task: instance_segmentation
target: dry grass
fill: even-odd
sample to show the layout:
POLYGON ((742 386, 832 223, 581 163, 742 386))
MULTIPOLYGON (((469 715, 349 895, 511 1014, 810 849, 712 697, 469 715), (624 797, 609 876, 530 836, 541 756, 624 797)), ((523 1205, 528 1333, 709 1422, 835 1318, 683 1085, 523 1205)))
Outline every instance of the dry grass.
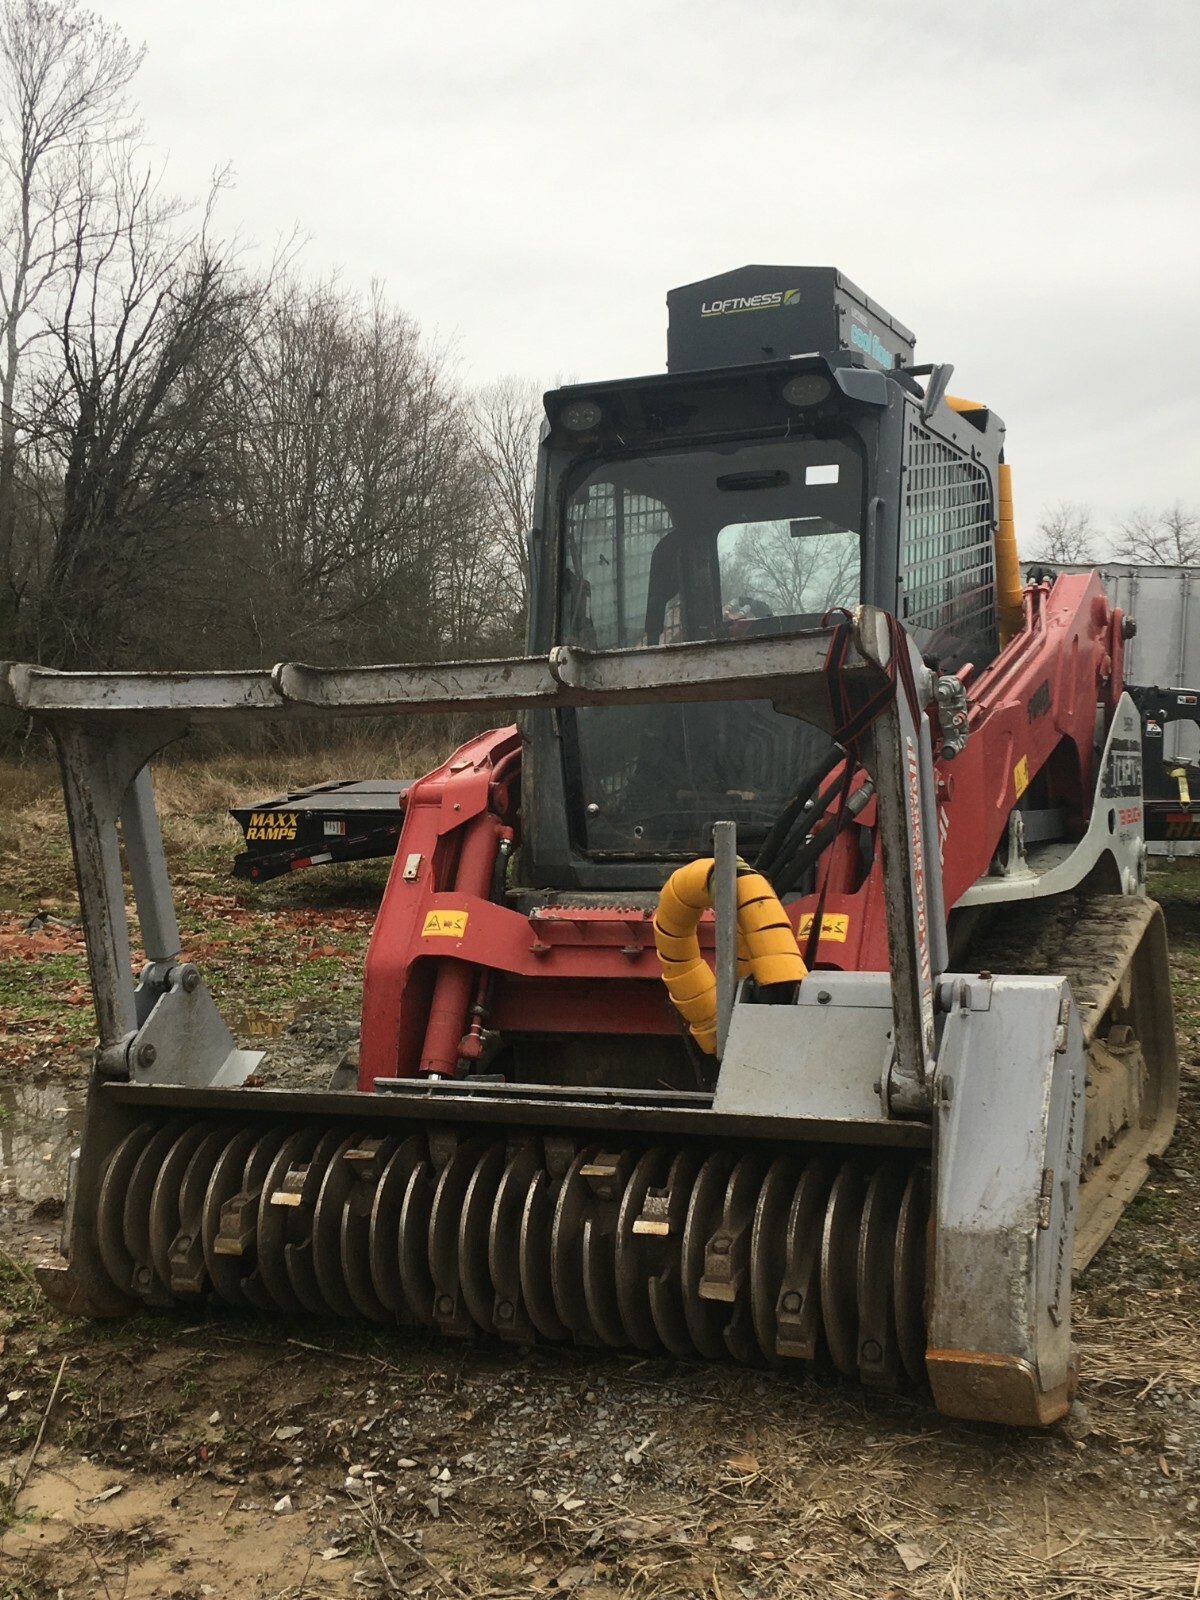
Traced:
POLYGON ((412 735, 391 737, 373 733, 344 736, 328 746, 316 749, 238 753, 229 751, 198 758, 182 746, 178 755, 171 751, 152 765, 158 810, 163 818, 223 814, 232 804, 338 779, 394 778, 419 775, 443 759, 446 747, 412 735))
POLYGON ((0 815, 7 819, 32 806, 43 805, 59 800, 60 790, 57 768, 51 760, 43 758, 28 761, 0 760, 0 815))
POLYGON ((1089 1389, 1110 1388, 1134 1390, 1141 1398, 1163 1383, 1200 1390, 1200 1323, 1193 1308, 1177 1305, 1171 1293, 1143 1290, 1137 1295, 1133 1313, 1116 1322, 1087 1315, 1077 1305, 1073 1320, 1076 1337, 1086 1359, 1086 1378, 1089 1389))
MULTIPOLYGON (((220 751, 205 755, 180 746, 151 763, 156 800, 166 843, 181 850, 233 848, 240 834, 227 813, 233 805, 337 779, 393 778, 420 775, 442 760, 451 744, 435 742, 427 729, 398 727, 396 732, 356 728, 320 749, 220 751)), ((44 854, 49 844, 66 848, 66 829, 58 771, 53 761, 44 757, 22 761, 0 759, 0 879, 17 879, 21 864, 44 854)), ((62 891, 65 885, 55 882, 54 892, 62 891)))

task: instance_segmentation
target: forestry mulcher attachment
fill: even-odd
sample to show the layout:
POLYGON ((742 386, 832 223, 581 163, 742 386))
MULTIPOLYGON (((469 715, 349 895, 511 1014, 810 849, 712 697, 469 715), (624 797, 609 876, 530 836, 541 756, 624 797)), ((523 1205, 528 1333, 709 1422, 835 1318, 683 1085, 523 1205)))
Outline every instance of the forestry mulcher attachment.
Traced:
POLYGON ((1041 1425, 1062 1414, 1072 1393, 1071 1273, 1098 1249, 1173 1131, 1177 1073, 1162 914, 1145 896, 1139 717, 1122 689, 1124 621, 1093 574, 1020 587, 1000 419, 947 391, 949 366, 914 367, 912 335, 834 270, 751 267, 672 292, 666 374, 550 392, 539 467, 528 656, 516 660, 196 675, 64 674, 15 664, 0 679, 6 701, 48 722, 60 752, 100 1034, 81 1145, 73 1166, 61 1264, 41 1277, 56 1304, 91 1316, 204 1302, 434 1328, 780 1365, 815 1360, 881 1389, 915 1385, 954 1416, 1041 1425), (302 1093, 264 1088, 180 946, 146 761, 191 728, 265 718, 468 712, 518 719, 473 739, 408 791, 402 837, 366 959, 357 1090, 302 1093), (122 840, 146 959, 134 982, 122 871, 122 840))

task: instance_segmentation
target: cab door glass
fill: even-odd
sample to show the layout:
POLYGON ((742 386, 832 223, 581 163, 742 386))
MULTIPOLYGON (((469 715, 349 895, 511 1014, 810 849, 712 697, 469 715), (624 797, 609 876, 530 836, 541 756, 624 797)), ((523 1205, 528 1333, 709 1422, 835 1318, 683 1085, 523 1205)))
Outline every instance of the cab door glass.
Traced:
POLYGON ((662 618, 654 618, 654 638, 647 638, 647 605, 655 550, 673 529, 667 506, 649 495, 634 493, 609 481, 590 482, 570 503, 566 523, 566 549, 561 638, 594 650, 673 642, 682 636, 676 561, 662 618))

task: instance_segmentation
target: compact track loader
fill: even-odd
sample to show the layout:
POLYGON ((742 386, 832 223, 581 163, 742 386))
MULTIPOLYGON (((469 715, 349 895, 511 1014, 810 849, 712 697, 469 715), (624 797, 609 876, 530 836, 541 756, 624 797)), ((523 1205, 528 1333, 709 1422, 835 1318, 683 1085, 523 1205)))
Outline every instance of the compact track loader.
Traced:
POLYGON ((833 269, 751 267, 672 292, 666 374, 550 392, 539 460, 529 655, 516 660, 206 674, 67 674, 10 664, 0 694, 51 726, 60 754, 100 1034, 81 1144, 72 1168, 61 1265, 41 1274, 56 1304, 92 1316, 208 1301, 307 1315, 779 1364, 817 1360, 873 1386, 925 1388, 947 1414, 1036 1426, 1062 1414, 1072 1394, 1071 1275, 1101 1244, 1173 1131, 1177 1075, 1163 918, 1145 895, 1139 716, 1122 689, 1126 622, 1093 574, 1020 587, 1001 422, 987 407, 948 394, 949 366, 914 366, 912 335, 833 269), (146 761, 189 728, 263 718, 501 711, 517 723, 477 736, 409 789, 399 848, 366 959, 358 1089, 303 1094, 250 1086, 259 1057, 236 1046, 195 965, 182 959, 146 761), (146 960, 135 983, 122 875, 123 843, 146 960))

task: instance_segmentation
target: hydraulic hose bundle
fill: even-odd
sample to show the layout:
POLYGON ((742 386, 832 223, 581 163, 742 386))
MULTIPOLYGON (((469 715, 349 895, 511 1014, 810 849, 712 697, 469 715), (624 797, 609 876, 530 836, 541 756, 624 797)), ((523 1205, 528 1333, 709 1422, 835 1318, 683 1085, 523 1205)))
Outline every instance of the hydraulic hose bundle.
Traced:
POLYGON ((798 890, 805 873, 814 865, 842 828, 861 812, 875 792, 869 774, 855 787, 850 787, 854 766, 825 782, 836 769, 851 758, 836 743, 822 762, 808 776, 776 820, 762 846, 754 865, 767 877, 779 897, 798 890), (840 795, 840 802, 829 817, 827 813, 840 795))
MULTIPOLYGON (((701 1049, 710 1055, 716 1053, 716 977, 701 954, 696 931, 702 913, 711 906, 711 878, 715 861, 706 856, 677 869, 663 886, 654 920, 656 946, 667 991, 701 1049)), ((739 863, 737 880, 738 978, 751 973, 760 986, 799 982, 807 973, 792 927, 774 890, 763 875, 739 863)))

